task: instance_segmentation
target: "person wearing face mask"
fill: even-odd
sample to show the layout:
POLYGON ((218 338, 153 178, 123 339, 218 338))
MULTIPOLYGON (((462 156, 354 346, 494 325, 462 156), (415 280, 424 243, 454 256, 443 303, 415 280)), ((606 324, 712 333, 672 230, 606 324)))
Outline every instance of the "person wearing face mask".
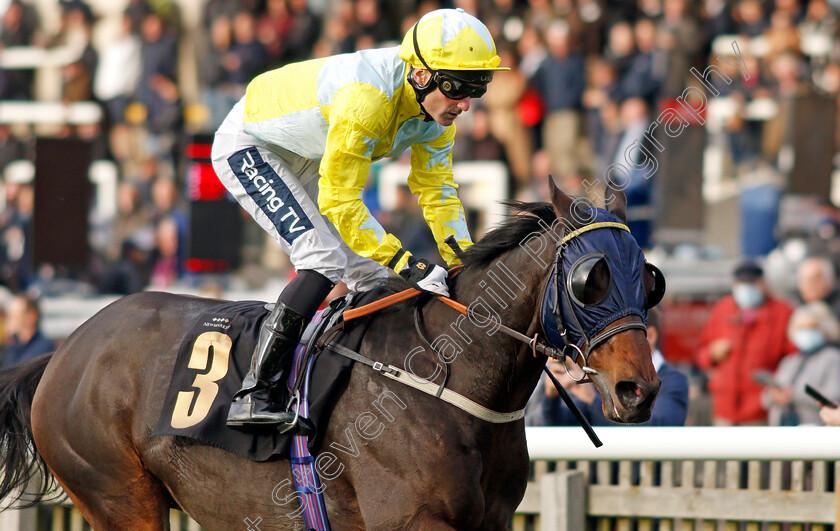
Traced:
POLYGON ((840 324, 827 304, 820 302, 813 302, 797 308, 791 317, 787 335, 799 350, 796 354, 785 357, 780 363, 771 382, 762 393, 762 402, 768 409, 768 425, 822 424, 820 417, 820 404, 804 392, 805 383, 818 389, 829 398, 840 402, 840 350, 836 346, 840 340, 840 324))
POLYGON ((767 422, 767 412, 761 401, 762 385, 753 380, 753 373, 761 370, 775 372, 782 358, 798 350, 788 338, 786 332, 792 309, 789 304, 771 295, 764 280, 762 267, 752 261, 745 261, 735 269, 732 293, 721 300, 712 308, 708 321, 701 335, 699 348, 696 357, 696 364, 709 373, 709 391, 713 401, 712 412, 713 424, 725 426, 734 425, 759 425, 767 422))
POLYGON ((798 291, 802 303, 806 304, 819 301, 827 304, 832 310, 834 316, 840 318, 840 290, 837 286, 835 267, 830 259, 822 256, 812 256, 802 261, 797 269, 798 291))

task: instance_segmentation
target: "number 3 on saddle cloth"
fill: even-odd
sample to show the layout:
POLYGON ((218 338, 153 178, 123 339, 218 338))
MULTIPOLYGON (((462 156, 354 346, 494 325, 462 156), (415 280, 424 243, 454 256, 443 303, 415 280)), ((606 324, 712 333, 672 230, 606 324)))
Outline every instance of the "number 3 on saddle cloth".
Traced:
MULTIPOLYGON (((241 382, 248 370, 260 327, 269 310, 263 301, 238 301, 223 303, 201 314, 187 331, 173 356, 177 356, 160 417, 152 435, 174 435, 190 438, 199 443, 219 448, 254 461, 289 458, 291 441, 295 431, 280 435, 276 430, 253 432, 238 431, 225 426, 232 396, 239 390, 241 382)), ((309 451, 315 453, 321 443, 326 426, 335 404, 345 388, 353 362, 345 357, 309 349, 297 365, 310 364, 308 408, 301 411, 302 416, 309 418, 302 423, 315 429, 308 442, 309 451)), ((304 334, 302 341, 314 342, 320 330, 324 330, 340 316, 348 301, 343 298, 336 300, 326 309, 318 313, 304 334), (312 333, 316 326, 318 333, 312 333)), ((335 341, 351 349, 358 349, 370 319, 353 319, 335 341)), ((378 293, 371 292, 358 295, 358 305, 377 298, 378 293)))

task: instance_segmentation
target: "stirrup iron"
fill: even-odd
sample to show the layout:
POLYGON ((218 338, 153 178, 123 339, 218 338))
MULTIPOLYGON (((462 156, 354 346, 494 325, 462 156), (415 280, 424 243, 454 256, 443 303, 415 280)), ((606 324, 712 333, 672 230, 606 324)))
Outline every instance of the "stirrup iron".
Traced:
POLYGON ((295 415, 292 421, 278 424, 276 429, 278 433, 283 434, 296 428, 300 419, 300 393, 298 389, 295 389, 287 404, 286 409, 287 412, 291 412, 293 406, 295 415))

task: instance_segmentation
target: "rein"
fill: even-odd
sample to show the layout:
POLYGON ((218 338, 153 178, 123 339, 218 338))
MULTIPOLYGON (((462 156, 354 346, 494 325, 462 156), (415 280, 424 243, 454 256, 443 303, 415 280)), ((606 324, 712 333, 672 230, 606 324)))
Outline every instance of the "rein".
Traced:
MULTIPOLYGON (((499 330, 511 337, 527 344, 533 350, 535 357, 537 351, 544 355, 560 360, 562 359, 562 351, 538 342, 539 334, 535 334, 532 338, 528 336, 510 328, 503 324, 499 323, 499 330)), ((447 297, 437 296, 436 298, 448 306, 454 309, 464 315, 468 315, 468 309, 465 305, 447 297)))
MULTIPOLYGON (((451 368, 447 363, 443 385, 438 385, 428 381, 420 381, 395 367, 369 359, 356 352, 337 344, 328 344, 337 353, 366 365, 387 377, 434 396, 486 421, 494 423, 506 423, 522 419, 525 414, 525 408, 511 412, 498 412, 485 407, 462 395, 446 388, 451 368)), ((344 312, 344 322, 365 316, 387 307, 420 295, 421 291, 414 288, 409 288, 379 300, 344 312)), ((513 338, 528 345, 536 357, 537 353, 563 360, 564 352, 538 342, 539 334, 530 337, 499 323, 499 330, 513 338)), ((426 346, 435 351, 422 331, 422 316, 419 306, 414 311, 415 330, 426 346)), ((438 295, 434 297, 464 315, 468 315, 469 310, 466 306, 450 298, 438 295)), ((455 266, 450 272, 450 279, 463 270, 463 266, 455 266)))
MULTIPOLYGON (((448 363, 443 385, 438 385, 428 381, 421 382, 395 367, 368 358, 339 344, 330 341, 335 334, 328 333, 324 335, 331 338, 321 346, 328 346, 336 353, 366 365, 386 377, 392 379, 449 403, 476 417, 492 423, 507 423, 524 418, 525 408, 511 412, 498 412, 485 407, 462 395, 446 388, 450 373, 448 363)), ((422 293, 412 287, 369 304, 344 312, 344 321, 355 319, 416 296, 422 293)), ((549 370, 547 365, 542 368, 549 377, 562 399, 595 446, 599 448, 603 444, 586 418, 564 388, 549 370)), ((533 337, 528 336, 499 323, 499 330, 508 335, 528 345, 536 358, 538 352, 562 361, 566 358, 564 352, 538 342, 539 335, 535 333, 533 337)), ((436 296, 437 299, 464 315, 468 315, 468 307, 448 297, 436 296)), ((421 330, 419 306, 414 315, 416 331, 425 344, 434 351, 421 330)), ((457 275, 463 268, 459 267, 451 276, 457 275)))
MULTIPOLYGON (((372 313, 387 307, 409 299, 421 294, 422 292, 414 288, 409 288, 379 300, 344 312, 344 322, 355 319, 372 313)), ((511 337, 527 344, 536 357, 536 352, 561 361, 565 358, 564 352, 553 347, 538 342, 539 334, 530 337, 499 323, 499 330, 511 337)), ((435 298, 464 315, 468 315, 468 308, 461 303, 450 298, 436 295, 435 298)), ((604 332, 596 337, 605 336, 604 332)), ((608 337, 607 335, 601 342, 608 337)))
MULTIPOLYGON (((340 323, 324 334, 324 338, 319 340, 319 347, 324 348, 328 347, 336 353, 366 365, 384 376, 447 402, 472 415, 491 423, 508 423, 524 418, 525 408, 511 412, 500 412, 489 409, 466 397, 445 387, 449 377, 449 367, 447 363, 443 385, 439 385, 427 380, 421 380, 396 367, 379 361, 375 361, 332 341, 335 336, 334 332, 344 325, 340 323)), ((410 288, 369 304, 344 312, 344 321, 355 319, 419 295, 421 291, 410 288)), ((415 328, 426 345, 431 348, 421 329, 421 318, 418 306, 415 310, 415 328)), ((450 299, 438 296, 440 300, 460 304, 450 299)))
POLYGON ((400 292, 390 295, 378 300, 359 307, 347 310, 343 313, 344 321, 348 321, 371 314, 382 309, 417 296, 422 292, 414 288, 409 288, 400 292))
MULTIPOLYGON (((616 334, 633 329, 647 330, 644 322, 629 322, 605 329, 592 337, 588 337, 572 305, 568 288, 563 290, 565 299, 571 310, 572 317, 584 340, 584 351, 570 341, 567 335, 568 327, 562 317, 559 298, 556 294, 558 281, 554 281, 555 292, 553 312, 564 330, 558 331, 565 344, 559 349, 541 342, 538 332, 531 337, 498 322, 498 329, 510 337, 528 345, 535 358, 538 353, 565 363, 568 350, 576 351, 583 361, 581 368, 586 376, 597 374, 596 370, 588 366, 587 358, 593 350, 616 334)), ((509 413, 502 413, 491 410, 445 387, 449 377, 448 365, 442 386, 425 380, 421 382, 395 367, 372 360, 339 345, 331 345, 335 352, 365 364, 387 377, 398 381, 441 399, 475 416, 494 423, 510 422, 524 418, 525 408, 509 413)), ((630 231, 626 224, 613 222, 600 222, 587 225, 566 234, 557 244, 558 252, 553 271, 548 278, 549 283, 559 274, 561 280, 566 280, 562 257, 565 244, 576 237, 595 229, 608 228, 630 231)), ((344 322, 364 316, 421 294, 420 290, 409 288, 379 300, 344 312, 344 322)), ((565 402, 596 447, 602 445, 588 421, 546 365, 544 370, 565 402)), ((469 316, 469 310, 467 306, 448 297, 436 295, 436 299, 465 316, 469 316)), ((414 322, 416 331, 426 346, 435 351, 422 332, 422 316, 419 305, 414 311, 414 322)), ((450 235, 446 241, 460 258, 463 252, 450 235)), ((456 266, 449 271, 451 279, 463 270, 463 266, 456 266)), ((540 321, 545 333, 545 324, 540 321)), ((589 381, 584 378, 577 382, 589 381)), ((547 291, 543 290, 543 300, 547 291)))

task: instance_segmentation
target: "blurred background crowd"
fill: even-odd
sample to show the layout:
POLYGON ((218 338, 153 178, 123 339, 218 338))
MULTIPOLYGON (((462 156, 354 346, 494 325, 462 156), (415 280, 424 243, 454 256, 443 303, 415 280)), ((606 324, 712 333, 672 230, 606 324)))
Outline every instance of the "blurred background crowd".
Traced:
MULTIPOLYGON (((840 264, 840 211, 835 207, 840 83, 839 0, 455 0, 129 0, 122 2, 0 0, 0 172, 3 188, 0 218, 0 282, 4 287, 6 365, 51 348, 65 333, 38 330, 38 297, 123 295, 150 288, 230 297, 237 286, 277 294, 270 284, 290 273, 282 252, 224 196, 207 163, 212 133, 255 75, 291 62, 397 43, 420 15, 440 7, 461 7, 487 23, 508 72, 497 72, 487 92, 457 123, 455 162, 492 161, 504 176, 504 199, 545 200, 549 175, 569 194, 597 194, 596 188, 619 183, 629 199, 628 220, 634 235, 668 277, 670 291, 655 325, 655 359, 676 369, 676 412, 663 423, 726 424, 768 423, 794 423, 820 422, 814 404, 801 390, 803 378, 840 401, 839 300, 835 270, 840 264), (59 253, 76 226, 83 228, 82 241, 59 253), (33 330, 13 315, 22 308, 35 315, 33 330), (80 176, 72 161, 84 160, 80 176), (83 204, 78 219, 69 211, 83 204)), ((401 186, 387 208, 379 204, 382 166, 373 165, 366 201, 377 217, 413 251, 434 260, 435 248, 415 201, 401 186)), ((488 229, 488 214, 474 207, 482 191, 464 186, 474 239, 488 229)), ((563 422, 554 402, 530 416, 533 423, 563 422)), ((582 386, 572 386, 584 405, 594 400, 582 386)), ((537 388, 550 402, 552 389, 537 388)))

